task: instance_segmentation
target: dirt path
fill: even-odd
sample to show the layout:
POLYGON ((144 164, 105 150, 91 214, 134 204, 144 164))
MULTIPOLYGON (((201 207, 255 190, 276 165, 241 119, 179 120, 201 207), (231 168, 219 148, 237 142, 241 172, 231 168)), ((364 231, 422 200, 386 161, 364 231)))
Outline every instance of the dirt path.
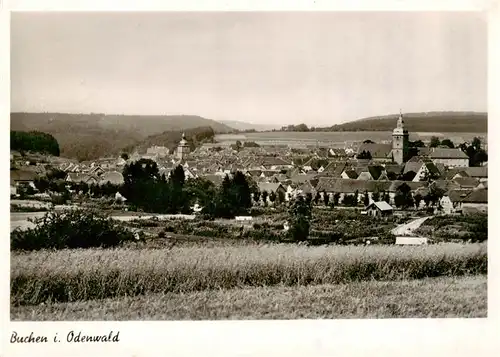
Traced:
POLYGON ((411 234, 417 229, 428 219, 432 217, 433 216, 426 216, 428 217, 419 218, 411 221, 405 224, 399 226, 395 228, 391 231, 391 233, 398 236, 402 236, 406 235, 411 234))

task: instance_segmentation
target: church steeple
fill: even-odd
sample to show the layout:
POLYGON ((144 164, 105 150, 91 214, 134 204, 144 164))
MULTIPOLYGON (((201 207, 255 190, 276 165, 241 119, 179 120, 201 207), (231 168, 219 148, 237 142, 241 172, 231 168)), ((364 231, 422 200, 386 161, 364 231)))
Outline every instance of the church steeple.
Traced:
POLYGON ((409 137, 408 130, 404 127, 403 114, 400 108, 400 114, 397 123, 396 127, 393 131, 392 138, 393 138, 392 143, 392 148, 393 160, 397 163, 401 165, 407 160, 409 143, 409 137))
POLYGON ((177 150, 177 157, 181 160, 183 160, 185 156, 189 153, 189 145, 186 139, 185 134, 184 132, 182 135, 182 138, 179 143, 177 150))
POLYGON ((403 115, 401 110, 400 108, 400 113, 397 123, 397 128, 404 128, 404 126, 403 115))

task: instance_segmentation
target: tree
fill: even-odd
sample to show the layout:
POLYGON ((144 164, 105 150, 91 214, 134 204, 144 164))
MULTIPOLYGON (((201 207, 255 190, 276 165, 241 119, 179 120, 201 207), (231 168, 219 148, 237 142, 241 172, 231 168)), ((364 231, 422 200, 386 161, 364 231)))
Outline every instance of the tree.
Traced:
POLYGON ((317 205, 318 205, 319 201, 321 197, 321 194, 318 192, 317 192, 314 198, 314 204, 317 205))
POLYGON ((183 188, 185 181, 185 175, 183 167, 181 165, 177 165, 171 173, 170 176, 170 181, 174 186, 183 188))
POLYGON ((310 204, 307 203, 302 196, 298 196, 290 208, 288 213, 289 219, 288 219, 290 227, 289 233, 293 240, 299 242, 306 241, 309 235, 310 223, 312 216, 312 210, 310 204))
POLYGON ((357 206, 359 202, 359 192, 357 189, 354 194, 354 206, 357 206))
POLYGON ((420 194, 416 194, 414 197, 414 202, 417 209, 419 209, 420 205, 421 202, 423 198, 420 194))
POLYGON ((488 156, 486 152, 482 149, 479 149, 474 155, 472 159, 473 166, 479 166, 483 163, 488 161, 488 156))
POLYGON ((259 203, 261 194, 260 191, 255 191, 253 194, 253 198, 256 203, 259 203))
POLYGON ((413 199, 411 195, 411 188, 405 183, 404 183, 397 187, 396 192, 394 199, 394 204, 395 202, 396 207, 402 207, 404 208, 409 207, 413 205, 413 199))
POLYGON ((343 203, 344 204, 347 206, 356 206, 357 204, 356 199, 354 194, 349 194, 344 196, 343 203))
POLYGON ((411 181, 415 178, 416 174, 415 172, 410 170, 400 176, 399 179, 403 181, 411 181))
POLYGON ((441 141, 441 145, 448 146, 450 148, 454 148, 454 143, 449 139, 445 139, 441 141))
POLYGON ((285 202, 286 201, 285 192, 284 194, 283 190, 278 190, 278 203, 281 204, 285 202))
POLYGON ((368 144, 372 144, 375 142, 371 141, 373 140, 367 139, 363 141, 363 143, 368 144))
POLYGON ((312 201, 313 197, 312 198, 312 194, 311 192, 307 192, 306 195, 305 199, 307 204, 309 204, 310 205, 312 201))
POLYGON ((438 137, 434 136, 432 136, 430 141, 430 145, 431 149, 433 147, 438 147, 440 144, 440 139, 438 137))
POLYGON ((380 193, 377 191, 376 191, 372 193, 372 199, 374 202, 378 202, 380 199, 380 193))
POLYGON ((273 191, 271 191, 269 195, 269 198, 270 202, 274 204, 275 200, 276 202, 277 197, 276 193, 273 191))
POLYGON ((261 194, 264 206, 268 205, 267 204, 268 193, 265 189, 261 194))
POLYGON ((428 194, 424 197, 424 202, 425 200, 427 207, 431 204, 435 206, 436 205, 437 205, 443 196, 445 192, 444 190, 440 188, 435 185, 431 185, 430 187, 429 185, 429 190, 428 194))
POLYGON ((369 200, 369 195, 368 191, 365 191, 364 198, 363 197, 363 202, 365 207, 369 205, 370 199, 369 200))
POLYGON ((333 202, 334 206, 338 206, 338 205, 340 201, 340 192, 339 194, 338 192, 334 194, 333 197, 333 202))
POLYGON ((372 155, 371 155, 370 151, 365 151, 364 149, 361 153, 356 156, 358 158, 356 159, 360 159, 371 160, 372 159, 372 155))
POLYGON ((388 202, 386 203, 390 203, 390 195, 389 193, 384 191, 382 197, 383 197, 383 201, 388 202))
POLYGON ((481 149, 481 141, 478 137, 474 137, 472 142, 471 146, 475 148, 476 150, 477 151, 481 149))
POLYGON ((323 198, 325 206, 329 206, 328 205, 330 199, 329 194, 324 191, 323 192, 323 198))
POLYGON ((124 160, 127 161, 129 159, 129 155, 126 153, 122 153, 120 157, 124 160))
POLYGON ((423 141, 421 140, 417 140, 412 142, 410 140, 409 145, 409 147, 412 148, 418 148, 425 147, 425 145, 423 141))

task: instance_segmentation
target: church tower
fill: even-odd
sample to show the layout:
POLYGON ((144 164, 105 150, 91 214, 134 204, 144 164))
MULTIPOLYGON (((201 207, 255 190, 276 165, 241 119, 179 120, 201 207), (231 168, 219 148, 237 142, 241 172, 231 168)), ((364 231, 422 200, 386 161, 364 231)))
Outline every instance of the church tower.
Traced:
POLYGON ((185 135, 183 132, 181 141, 179 143, 177 150, 177 157, 179 160, 183 160, 188 153, 189 155, 189 149, 190 151, 189 145, 185 137, 185 135))
POLYGON ((393 159, 396 163, 400 165, 404 163, 407 159, 409 146, 409 137, 408 130, 404 128, 403 116, 400 110, 400 115, 398 119, 396 128, 393 130, 392 139, 392 149, 393 159))

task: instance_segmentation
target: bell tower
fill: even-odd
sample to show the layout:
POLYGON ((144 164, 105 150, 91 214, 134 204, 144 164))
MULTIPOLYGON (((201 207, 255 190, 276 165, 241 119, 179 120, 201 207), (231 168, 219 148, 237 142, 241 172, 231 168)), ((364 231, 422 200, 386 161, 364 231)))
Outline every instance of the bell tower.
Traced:
POLYGON ((393 159, 396 163, 400 165, 404 163, 407 159, 409 146, 409 135, 408 131, 404 126, 403 115, 400 109, 400 114, 397 121, 397 125, 392 134, 392 149, 393 159))
POLYGON ((179 160, 183 160, 188 153, 189 155, 189 145, 185 137, 185 135, 183 132, 181 141, 179 143, 177 150, 177 157, 179 160))

